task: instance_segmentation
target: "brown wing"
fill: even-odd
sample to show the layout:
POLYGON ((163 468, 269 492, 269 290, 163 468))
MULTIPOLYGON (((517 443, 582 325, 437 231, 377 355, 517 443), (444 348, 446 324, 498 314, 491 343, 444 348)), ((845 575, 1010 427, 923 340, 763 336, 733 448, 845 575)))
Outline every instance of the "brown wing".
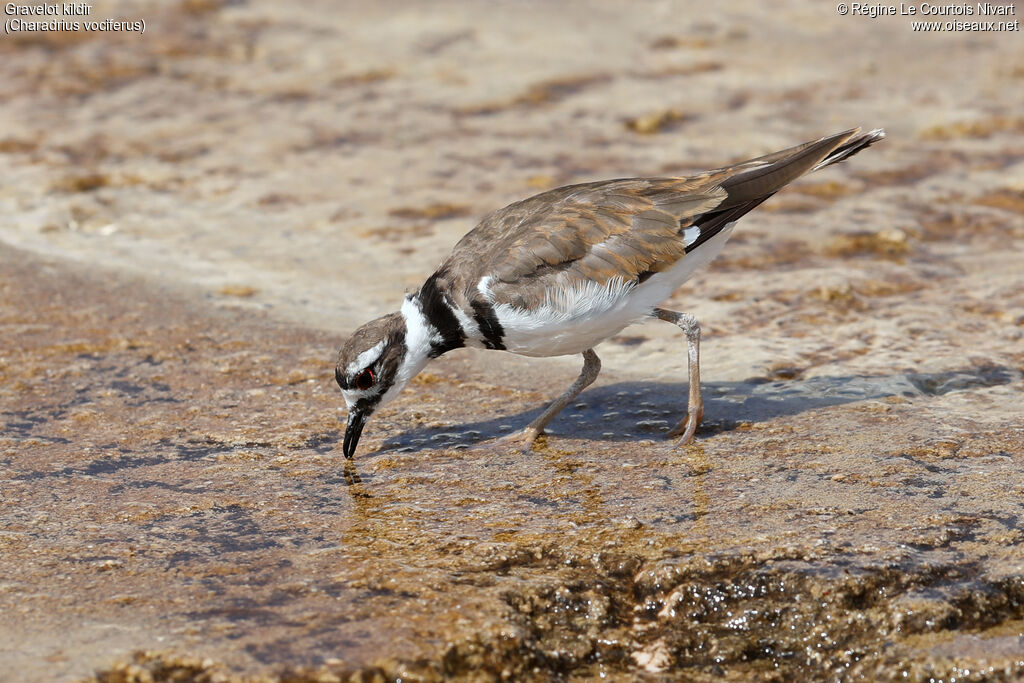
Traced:
POLYGON ((542 300, 548 281, 562 273, 603 283, 614 277, 641 280, 648 274, 665 271, 724 227, 764 201, 780 188, 814 168, 847 157, 881 136, 852 130, 745 162, 685 178, 640 178, 605 181, 558 188, 515 203, 490 214, 459 241, 438 272, 439 281, 463 306, 480 297, 475 287, 482 277, 491 276, 491 290, 496 302, 524 306, 542 300), (692 225, 700 228, 698 239, 684 239, 684 231, 692 225))
POLYGON ((602 283, 616 276, 629 280, 649 271, 656 272, 669 267, 685 254, 685 246, 679 235, 680 221, 715 208, 727 194, 719 188, 691 189, 681 179, 626 179, 559 188, 516 203, 489 215, 456 245, 447 263, 451 272, 465 274, 469 287, 474 287, 481 277, 491 275, 493 292, 518 290, 520 297, 529 297, 531 287, 525 286, 565 271, 602 283))

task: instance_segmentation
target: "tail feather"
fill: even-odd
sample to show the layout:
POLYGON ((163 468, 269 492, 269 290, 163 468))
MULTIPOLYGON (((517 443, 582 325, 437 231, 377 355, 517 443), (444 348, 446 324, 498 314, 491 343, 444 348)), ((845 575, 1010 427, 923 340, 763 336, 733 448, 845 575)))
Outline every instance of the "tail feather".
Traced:
POLYGON ((884 137, 884 131, 876 129, 864 134, 858 128, 846 131, 748 161, 723 170, 734 172, 720 184, 728 193, 728 199, 719 207, 723 209, 745 204, 751 201, 765 198, 805 174, 849 157, 884 137))
POLYGON ((700 229, 698 237, 685 248, 687 252, 692 251, 717 234, 724 228, 758 206, 787 184, 807 173, 846 159, 885 137, 884 129, 875 129, 865 133, 856 128, 835 135, 829 136, 726 168, 719 171, 732 174, 719 184, 728 193, 725 199, 712 211, 695 218, 694 222, 700 229))
POLYGON ((886 136, 884 129, 879 128, 866 132, 858 132, 833 150, 820 162, 813 167, 811 171, 817 170, 825 166, 842 161, 850 157, 874 143, 885 138, 886 136))

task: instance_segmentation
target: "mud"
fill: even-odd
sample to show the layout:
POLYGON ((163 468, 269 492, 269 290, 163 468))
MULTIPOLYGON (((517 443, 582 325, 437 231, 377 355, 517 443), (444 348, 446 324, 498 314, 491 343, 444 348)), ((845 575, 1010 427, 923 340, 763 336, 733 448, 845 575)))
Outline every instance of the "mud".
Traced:
POLYGON ((198 2, 176 3, 95 2, 96 15, 146 16, 147 35, 26 34, 0 37, 7 82, 0 114, 0 602, 0 661, 21 680, 614 680, 1014 680, 1024 677, 1024 422, 1023 130, 1018 112, 1022 67, 1017 35, 913 35, 899 18, 859 19, 796 3, 675 6, 671 3, 461 5, 198 2), (561 182, 705 169, 857 124, 888 128, 886 143, 781 193, 743 223, 721 257, 669 302, 702 320, 706 418, 693 447, 673 451, 663 434, 679 419, 686 396, 684 343, 675 327, 650 322, 598 347, 605 369, 532 453, 501 450, 493 441, 527 422, 578 373, 578 358, 533 360, 462 349, 438 361, 368 425, 354 463, 339 452, 345 412, 331 371, 335 352, 353 326, 395 307, 482 213, 561 182))
POLYGON ((951 414, 971 415, 1001 404, 1016 412, 1021 390, 1020 367, 976 366, 949 373, 708 383, 709 419, 695 448, 670 451, 661 436, 681 406, 684 386, 609 379, 580 399, 537 453, 496 452, 487 442, 528 419, 538 398, 515 387, 543 385, 544 374, 530 366, 482 370, 486 355, 447 358, 376 424, 359 459, 349 464, 337 450, 341 421, 327 353, 342 337, 283 326, 265 314, 230 312, 117 275, 82 269, 4 249, 4 465, 3 656, 33 679, 78 675, 95 666, 103 680, 167 680, 194 666, 205 675, 290 676, 299 680, 376 671, 387 678, 599 676, 671 671, 693 678, 933 676, 983 681, 1024 674, 1022 540, 1021 426, 1016 420, 992 416, 968 430, 949 424, 951 414))

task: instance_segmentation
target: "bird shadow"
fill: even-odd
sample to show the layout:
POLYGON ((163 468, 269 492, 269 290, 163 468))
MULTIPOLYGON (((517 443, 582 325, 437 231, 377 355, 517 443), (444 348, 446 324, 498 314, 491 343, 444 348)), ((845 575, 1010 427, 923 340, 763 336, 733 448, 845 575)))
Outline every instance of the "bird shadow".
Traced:
MULTIPOLYGON (((705 408, 704 419, 696 434, 705 436, 733 429, 739 424, 763 422, 820 408, 895 396, 910 397, 938 396, 957 391, 1008 384, 1022 377, 1022 371, 1005 366, 990 364, 937 373, 897 373, 885 375, 832 376, 782 380, 758 378, 732 382, 709 382, 702 385, 705 408)), ((626 381, 595 387, 585 391, 553 420, 546 431, 551 434, 583 439, 624 442, 663 437, 682 417, 686 409, 686 383, 626 381)), ((483 420, 469 421, 446 427, 415 427, 388 438, 376 453, 412 451, 428 448, 464 448, 499 437, 524 427, 544 409, 546 402, 515 412, 510 402, 508 414, 483 420)))

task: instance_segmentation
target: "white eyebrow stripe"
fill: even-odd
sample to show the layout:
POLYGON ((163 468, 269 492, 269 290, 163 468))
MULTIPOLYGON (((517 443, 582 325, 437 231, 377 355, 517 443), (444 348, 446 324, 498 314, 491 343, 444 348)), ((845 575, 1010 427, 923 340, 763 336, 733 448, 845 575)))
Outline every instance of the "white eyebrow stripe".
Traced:
POLYGON ((357 371, 369 365, 378 360, 385 346, 386 342, 383 340, 373 347, 364 351, 358 355, 356 359, 349 364, 346 369, 347 375, 351 376, 357 371))

